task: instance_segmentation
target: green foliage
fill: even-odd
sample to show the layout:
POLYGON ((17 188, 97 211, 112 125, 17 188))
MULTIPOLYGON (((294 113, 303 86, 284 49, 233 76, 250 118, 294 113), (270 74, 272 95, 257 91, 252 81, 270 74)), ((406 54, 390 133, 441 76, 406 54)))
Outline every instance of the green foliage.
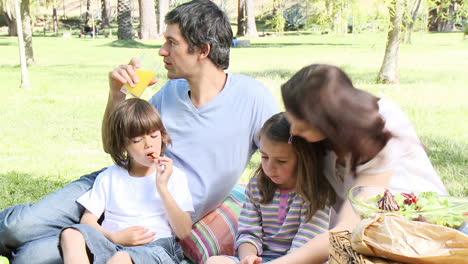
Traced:
POLYGON ((305 27, 307 18, 304 12, 304 6, 301 4, 295 4, 285 10, 283 13, 285 21, 285 30, 297 30, 302 29, 305 27))
POLYGON ((468 18, 468 1, 466 0, 426 0, 429 11, 430 10, 438 9, 437 18, 441 19, 441 21, 448 21, 453 20, 455 23, 462 24, 464 20, 468 18), (450 12, 450 9, 454 9, 454 12, 450 12))
POLYGON ((283 15, 283 13, 282 9, 278 9, 275 15, 272 16, 272 18, 266 21, 266 25, 270 27, 272 30, 278 34, 281 34, 284 30, 286 21, 283 15))

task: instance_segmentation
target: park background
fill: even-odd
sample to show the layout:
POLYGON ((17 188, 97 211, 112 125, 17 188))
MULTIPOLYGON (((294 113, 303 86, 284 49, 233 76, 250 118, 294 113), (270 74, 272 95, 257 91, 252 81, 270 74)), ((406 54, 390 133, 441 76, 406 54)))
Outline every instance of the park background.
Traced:
MULTIPOLYGON (((409 16, 405 15, 402 24, 397 68, 398 80, 391 85, 378 79, 387 43, 388 31, 392 29, 389 9, 395 1, 338 0, 334 1, 305 0, 300 1, 253 0, 257 35, 247 36, 247 28, 237 39, 251 42, 248 47, 232 48, 229 72, 250 75, 263 83, 272 91, 281 107, 280 85, 301 68, 312 63, 327 63, 337 65, 350 75, 356 87, 395 101, 409 117, 428 153, 430 159, 452 196, 468 196, 468 41, 465 37, 466 13, 462 12, 466 5, 465 1, 439 1, 439 6, 433 6, 434 1, 421 1, 410 42, 404 43, 409 16), (452 3, 453 10, 440 4, 452 3), (438 20, 434 22, 434 11, 435 7, 438 20), (328 9, 331 2, 335 8, 328 9)), ((0 209, 19 203, 35 202, 71 181, 112 164, 110 157, 102 150, 101 135, 101 123, 108 95, 107 74, 117 65, 128 62, 131 57, 137 57, 144 52, 157 52, 164 42, 160 37, 141 39, 138 1, 131 1, 132 38, 124 39, 120 36, 117 15, 119 0, 109 1, 114 13, 110 18, 109 27, 101 29, 102 21, 100 3, 96 0, 86 18, 86 1, 30 1, 31 31, 34 62, 26 69, 30 89, 20 88, 24 77, 20 63, 19 38, 11 35, 10 29, 5 21, 6 7, 14 7, 14 0, 0 0, 0 26, 0 94, 0 209), (99 30, 95 37, 80 34, 83 26, 94 22, 99 30), (57 14, 57 31, 53 30, 53 9, 57 14)), ((238 33, 238 1, 214 1, 226 10, 232 23, 234 34, 238 33)), ((167 80, 165 69, 156 73, 160 83, 146 89, 142 98, 149 99, 167 80)), ((256 154, 240 180, 245 183, 260 160, 256 154)), ((414 1, 397 0, 406 4, 406 14, 410 14, 414 1)), ((184 1, 169 1, 169 9, 184 1)))

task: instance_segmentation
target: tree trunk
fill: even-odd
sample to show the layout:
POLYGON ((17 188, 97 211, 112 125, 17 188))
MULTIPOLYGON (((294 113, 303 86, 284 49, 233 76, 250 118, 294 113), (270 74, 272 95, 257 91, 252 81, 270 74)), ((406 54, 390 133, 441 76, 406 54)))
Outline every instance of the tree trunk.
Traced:
POLYGON ((111 9, 110 4, 110 0, 103 0, 101 1, 102 9, 101 15, 102 17, 102 21, 101 28, 104 29, 109 28, 110 26, 111 9))
POLYGON ((17 36, 17 25, 15 15, 15 10, 10 9, 12 8, 8 1, 6 1, 5 4, 5 11, 3 11, 1 12, 5 19, 8 27, 8 36, 17 36))
POLYGON ((169 9, 169 0, 159 0, 158 3, 158 33, 160 34, 164 33, 166 28, 165 19, 165 15, 168 13, 169 9))
POLYGON ((91 0, 87 0, 86 5, 86 11, 85 22, 85 26, 89 26, 90 21, 91 7, 91 0))
POLYGON ((453 18, 455 17, 455 10, 454 3, 453 3, 446 9, 445 10, 446 16, 451 19, 444 20, 442 26, 442 31, 445 32, 449 32, 453 31, 455 27, 455 23, 453 18))
POLYGON ((449 32, 454 30, 455 22, 454 23, 455 11, 455 1, 445 2, 436 2, 437 6, 430 10, 429 11, 429 20, 428 27, 429 31, 434 32, 434 31, 439 32, 449 32), (442 4, 444 4, 443 6, 442 8, 442 4))
POLYGON ((25 47, 26 62, 28 66, 32 65, 35 63, 34 58, 32 42, 31 18, 30 15, 30 1, 28 0, 22 0, 21 5, 22 24, 23 36, 25 47))
POLYGON ((65 0, 63 0, 62 3, 63 13, 63 17, 66 18, 66 10, 65 6, 66 6, 65 0))
POLYGON ((20 7, 18 1, 19 0, 15 0, 15 8, 16 20, 18 32, 18 43, 20 56, 21 76, 21 83, 20 88, 27 89, 31 89, 31 86, 29 81, 27 68, 25 52, 24 45, 23 37, 21 16, 20 11, 20 7))
POLYGON ((58 23, 57 12, 57 8, 54 2, 53 11, 53 16, 52 14, 53 22, 53 28, 55 36, 59 35, 58 34, 58 23))
POLYGON ((118 0, 118 13, 117 17, 118 29, 118 39, 120 40, 124 40, 133 39, 134 35, 134 32, 132 23, 131 8, 131 4, 129 0, 118 0))
POLYGON ((155 14, 154 0, 139 0, 139 5, 140 17, 139 15, 140 23, 140 27, 139 38, 142 40, 152 39, 156 39, 157 37, 156 12, 155 14))
POLYGON ((246 0, 238 0, 238 8, 237 27, 237 36, 244 36, 245 34, 244 28, 245 20, 244 13, 245 15, 245 6, 246 0))
POLYGON ((256 27, 255 15, 254 8, 254 1, 252 0, 245 0, 245 3, 247 19, 246 36, 258 36, 257 30, 256 27))
POLYGON ((399 50, 401 39, 401 27, 403 16, 403 0, 393 0, 389 8, 390 16, 391 27, 388 33, 387 42, 386 46, 384 59, 380 70, 379 77, 379 81, 383 83, 390 83, 394 84, 399 82, 398 69, 399 50))
POLYGON ((416 21, 420 6, 422 0, 415 0, 414 7, 413 5, 411 16, 411 22, 410 20, 408 24, 407 22, 405 35, 404 42, 405 43, 411 44, 411 37, 415 21, 416 21))

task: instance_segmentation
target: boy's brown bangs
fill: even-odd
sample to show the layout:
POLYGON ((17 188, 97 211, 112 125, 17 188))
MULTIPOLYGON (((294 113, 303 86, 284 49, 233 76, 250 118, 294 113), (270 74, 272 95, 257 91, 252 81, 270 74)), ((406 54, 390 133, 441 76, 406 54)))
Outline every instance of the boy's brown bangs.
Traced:
POLYGON ((160 130, 160 125, 161 121, 158 116, 154 109, 137 109, 134 114, 132 118, 128 118, 127 121, 128 122, 126 126, 125 137, 130 139, 136 137, 144 135, 150 134, 157 130, 160 130))

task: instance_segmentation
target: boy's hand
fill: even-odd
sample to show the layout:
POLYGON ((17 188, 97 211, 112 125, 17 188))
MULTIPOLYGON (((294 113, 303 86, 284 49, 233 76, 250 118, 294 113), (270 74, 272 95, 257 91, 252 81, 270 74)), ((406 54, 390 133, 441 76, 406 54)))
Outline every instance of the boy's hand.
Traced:
POLYGON ((120 231, 113 233, 111 237, 112 242, 124 246, 134 246, 143 245, 153 241, 155 234, 153 231, 148 233, 148 229, 144 227, 140 226, 131 226, 120 231))
POLYGON ((161 188, 165 188, 167 187, 167 183, 172 173, 173 169, 173 160, 167 157, 161 156, 157 162, 156 184, 158 191, 161 191, 161 188))
POLYGON ((237 264, 260 264, 262 260, 262 258, 255 255, 250 255, 245 257, 237 264))

